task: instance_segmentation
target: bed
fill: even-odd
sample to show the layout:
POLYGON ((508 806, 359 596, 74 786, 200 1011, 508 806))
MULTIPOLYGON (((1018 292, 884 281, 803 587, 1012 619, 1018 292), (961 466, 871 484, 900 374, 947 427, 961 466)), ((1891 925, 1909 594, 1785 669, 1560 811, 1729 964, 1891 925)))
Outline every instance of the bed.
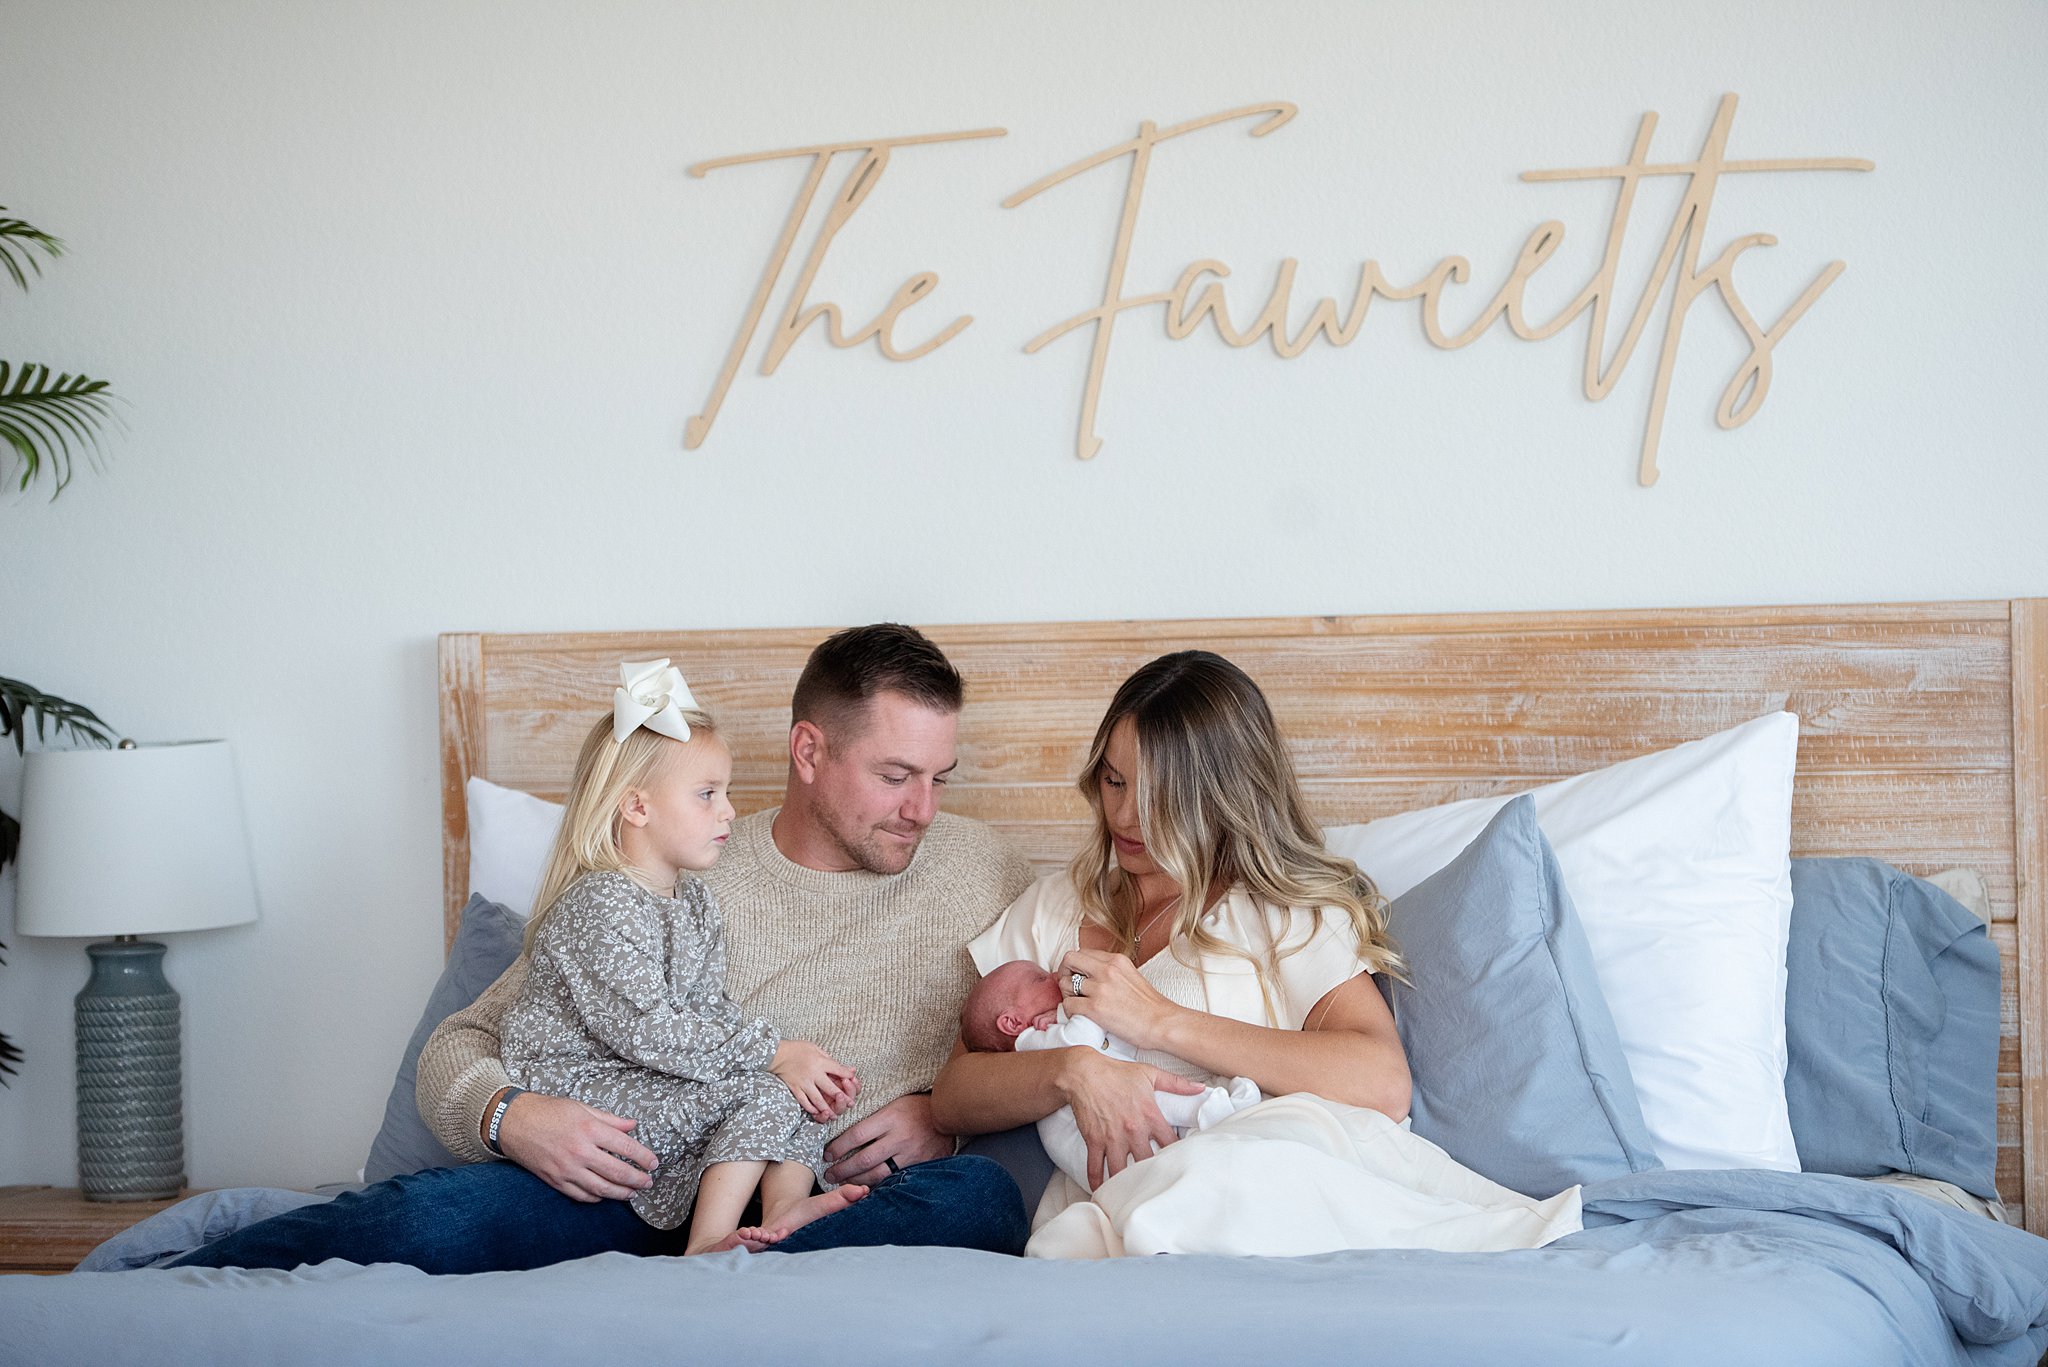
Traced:
MULTIPOLYGON (((1303 1361, 1722 1363, 2034 1363, 2048 1344, 2048 1242, 1880 1184, 1818 1174, 1657 1171, 1587 1187, 1587 1230, 1538 1251, 1482 1255, 1360 1251, 1289 1259, 1174 1257, 1063 1265, 944 1250, 884 1249, 682 1263, 611 1256, 525 1273, 431 1280, 406 1269, 329 1264, 292 1273, 147 1272, 0 1281, 0 1358, 25 1361, 502 1360, 753 1354, 859 1362, 934 1357, 1008 1363, 1073 1351, 1137 1362, 1280 1354, 1303 1361)), ((970 683, 950 809, 997 825, 1048 871, 1068 857, 1087 814, 1070 780, 1107 697, 1133 668, 1165 650, 1196 644, 1233 658, 1268 691, 1319 819, 1333 824, 1530 787, 1698 738, 1779 708, 1801 716, 1792 821, 1795 856, 1878 856, 1915 875, 1962 868, 1981 876, 2003 975, 1997 1069, 1997 1190, 2014 1224, 2048 1233, 2048 599, 1952 603, 1435 616, 979 625, 929 629, 970 683)), ((468 780, 475 777, 546 798, 558 798, 586 717, 622 659, 677 658, 733 743, 735 804, 743 814, 776 801, 790 686, 821 629, 444 635, 440 648, 446 933, 452 941, 469 888, 468 780)))

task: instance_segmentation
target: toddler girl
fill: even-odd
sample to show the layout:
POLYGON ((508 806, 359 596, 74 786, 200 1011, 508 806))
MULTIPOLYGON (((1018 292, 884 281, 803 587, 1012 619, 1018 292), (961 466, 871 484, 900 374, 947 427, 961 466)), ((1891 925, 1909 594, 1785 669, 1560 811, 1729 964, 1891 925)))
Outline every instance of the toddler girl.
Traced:
POLYGON ((685 1252, 765 1248, 802 1226, 867 1194, 851 1184, 814 1196, 828 1121, 847 1109, 858 1089, 853 1071, 813 1044, 783 1039, 768 1021, 747 1017, 724 993, 726 954, 722 915, 704 882, 684 875, 714 865, 735 816, 727 797, 732 757, 676 670, 665 660, 623 666, 612 715, 593 728, 582 749, 527 935, 531 971, 501 1033, 504 1065, 515 1086, 561 1095, 638 1121, 633 1135, 658 1155, 653 1184, 630 1199, 635 1213, 655 1228, 675 1229, 696 1201, 685 1252), (741 1230, 739 1222, 758 1185, 762 1224, 741 1230))

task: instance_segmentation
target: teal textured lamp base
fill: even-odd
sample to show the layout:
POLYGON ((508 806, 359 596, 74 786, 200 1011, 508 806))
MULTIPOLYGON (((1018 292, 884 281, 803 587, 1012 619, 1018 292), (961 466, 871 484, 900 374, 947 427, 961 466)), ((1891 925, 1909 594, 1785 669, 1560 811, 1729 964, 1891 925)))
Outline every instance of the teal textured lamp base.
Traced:
POLYGON ((76 998, 77 1118, 81 1194, 89 1201, 134 1201, 176 1196, 185 1185, 180 1044, 180 1000, 162 974, 163 943, 124 937, 88 946, 92 975, 76 998))

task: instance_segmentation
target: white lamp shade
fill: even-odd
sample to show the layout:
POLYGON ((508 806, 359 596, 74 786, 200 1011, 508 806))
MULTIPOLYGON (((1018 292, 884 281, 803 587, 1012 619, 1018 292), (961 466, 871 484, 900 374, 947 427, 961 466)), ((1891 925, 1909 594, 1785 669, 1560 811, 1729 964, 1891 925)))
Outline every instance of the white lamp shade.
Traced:
POLYGON ((145 935, 221 927, 255 921, 258 911, 243 809, 230 745, 224 740, 137 746, 131 749, 32 752, 25 757, 16 929, 29 936, 145 935))

